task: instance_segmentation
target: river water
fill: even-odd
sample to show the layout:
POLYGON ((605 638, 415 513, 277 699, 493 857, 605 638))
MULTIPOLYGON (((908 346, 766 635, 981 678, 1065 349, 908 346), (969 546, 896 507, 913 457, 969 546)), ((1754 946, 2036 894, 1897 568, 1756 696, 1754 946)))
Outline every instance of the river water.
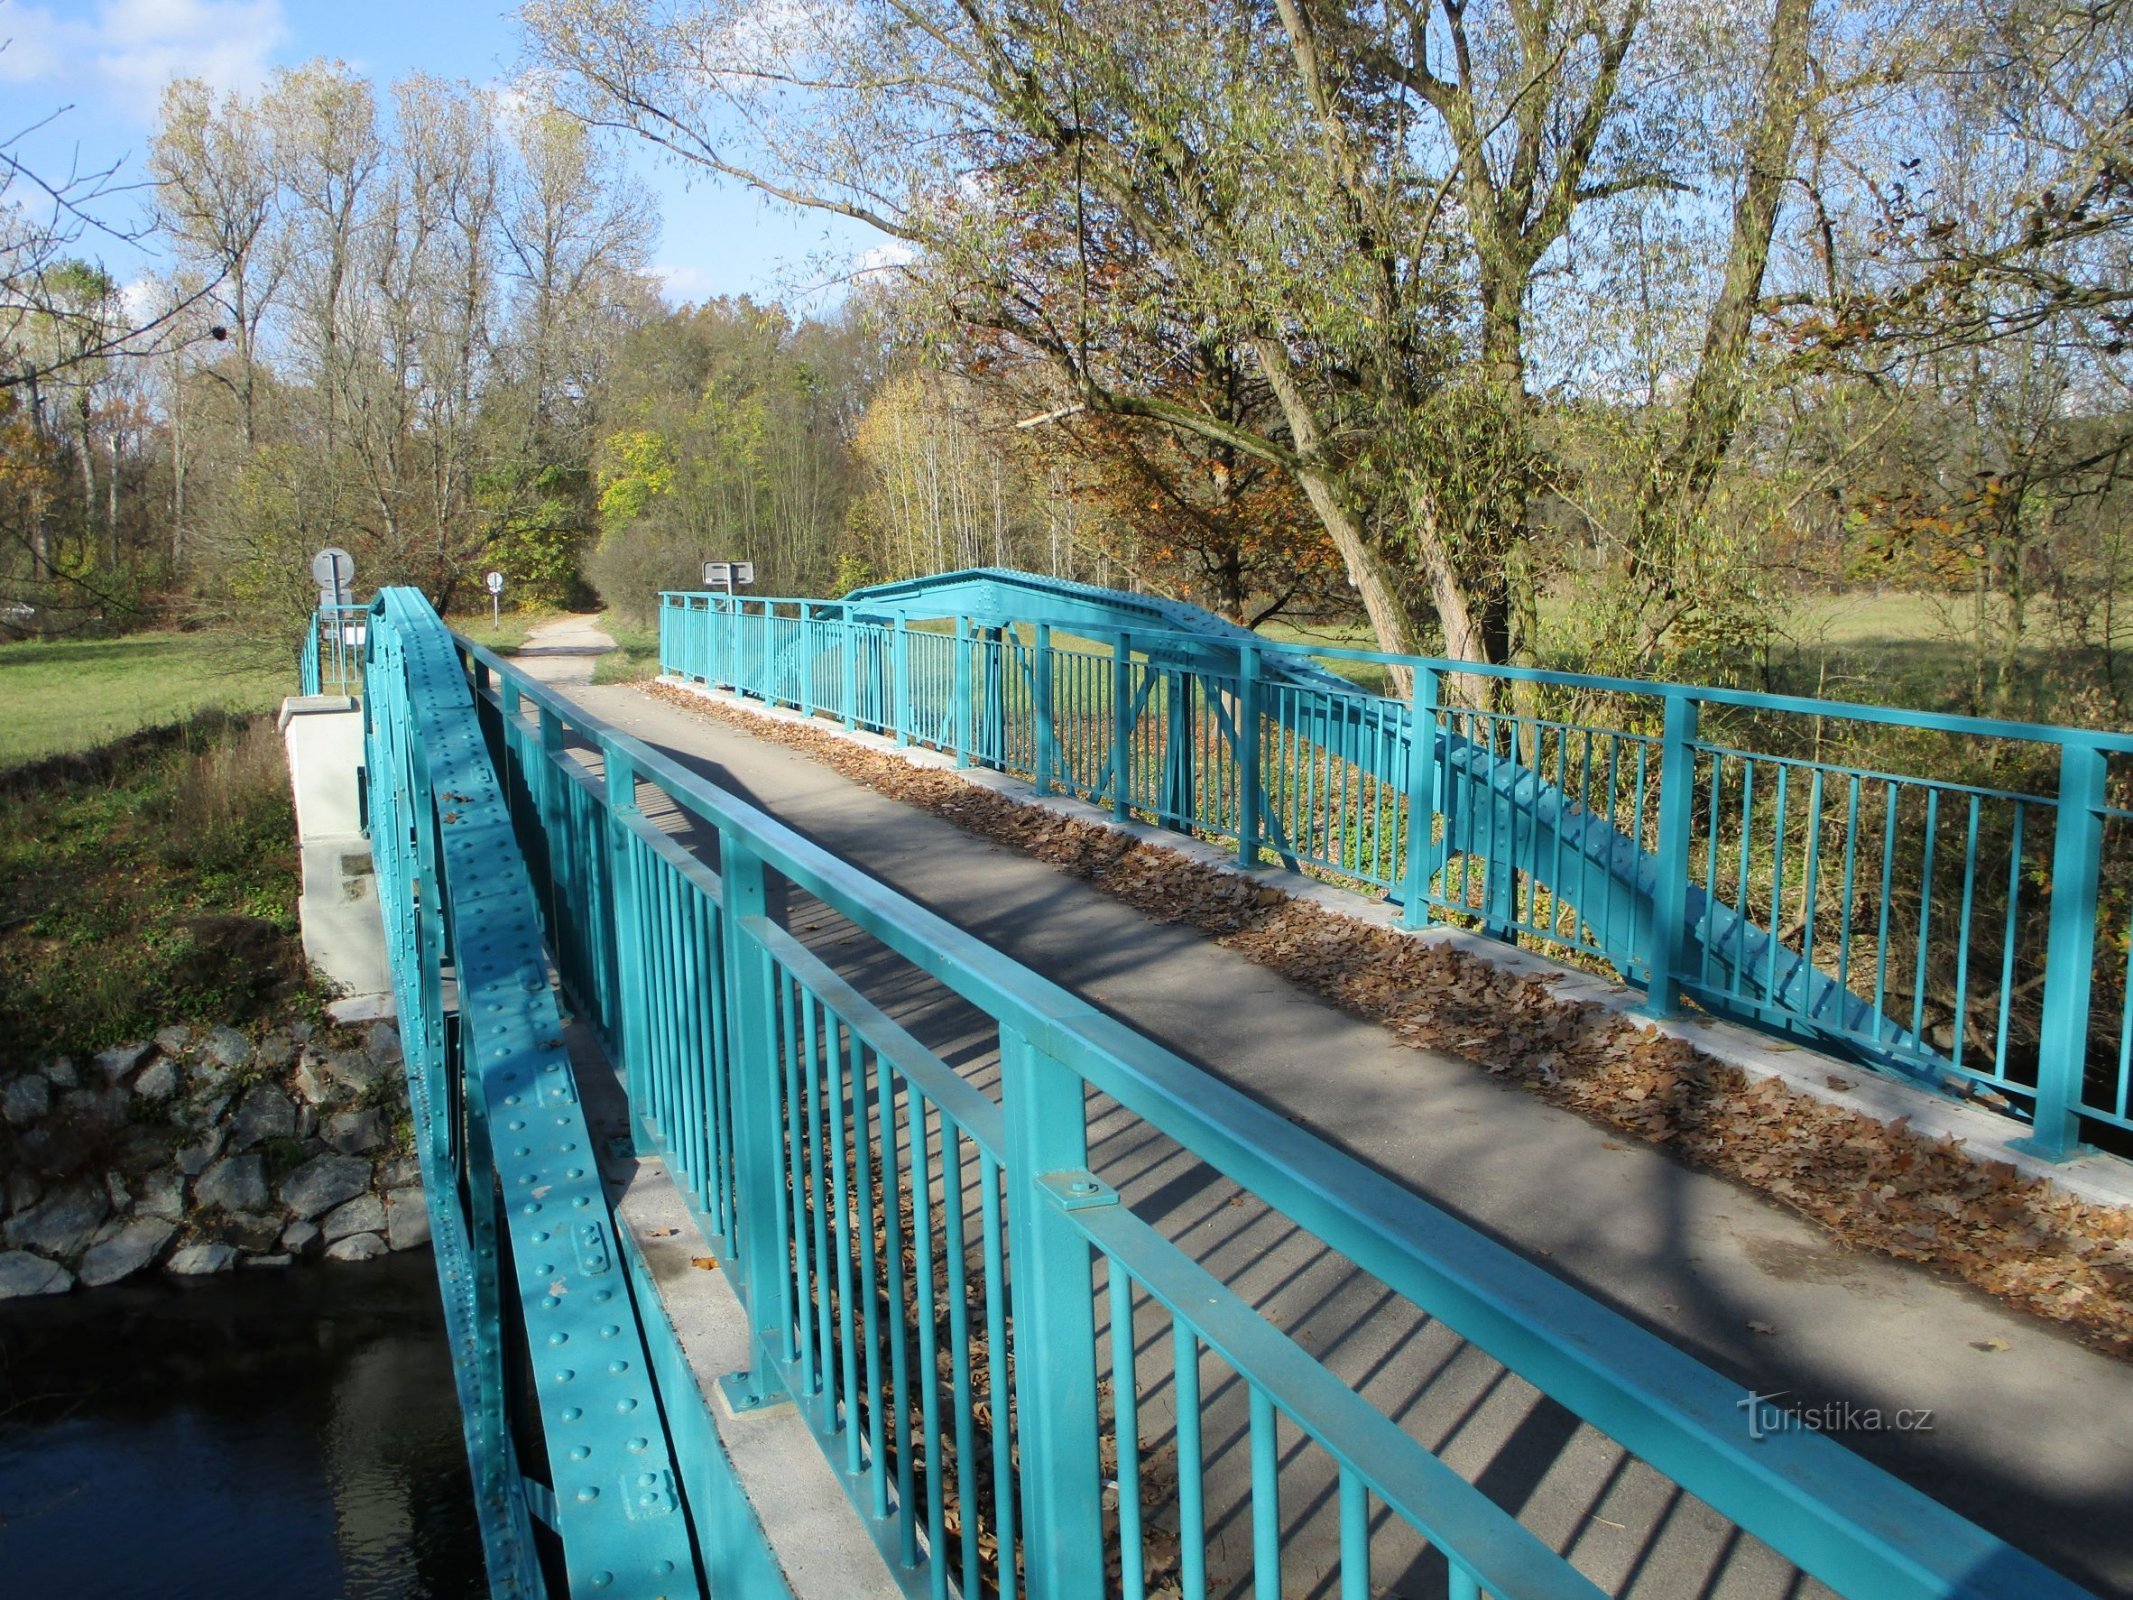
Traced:
POLYGON ((427 1251, 365 1263, 242 1271, 189 1286, 162 1282, 0 1305, 0 1595, 75 1600, 268 1600, 468 1600, 487 1592, 435 1277, 427 1251))

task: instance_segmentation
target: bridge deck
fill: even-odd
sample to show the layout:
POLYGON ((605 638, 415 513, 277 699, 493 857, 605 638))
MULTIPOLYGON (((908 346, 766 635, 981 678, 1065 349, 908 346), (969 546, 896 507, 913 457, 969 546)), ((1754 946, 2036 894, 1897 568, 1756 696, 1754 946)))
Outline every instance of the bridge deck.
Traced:
MULTIPOLYGON (((1932 1408, 1931 1432, 1844 1434, 1857 1451, 2103 1593, 2133 1593, 2133 1526, 2124 1515, 2124 1486, 2133 1480, 2133 1371, 1969 1289, 1892 1260, 1846 1253, 1791 1213, 1718 1177, 1698 1174, 1441 1055, 1409 1048, 1190 932, 1157 924, 1075 880, 843 779, 782 748, 682 713, 630 688, 566 688, 589 710, 742 795, 850 862, 1344 1148, 1763 1394, 1881 1409, 1932 1408)), ((1821 1593, 1556 1406, 1115 1110, 1091 1125, 1098 1168, 1132 1206, 1614 1592, 1655 1596, 1821 1593)), ((790 929, 983 1089, 994 1087, 991 1041, 980 1019, 811 902, 782 908, 790 929)), ((1209 1398, 1209 1556, 1236 1576, 1249 1572, 1242 1394, 1209 1398)), ((1284 1478, 1291 1549, 1333 1539, 1330 1496, 1284 1478)), ((1436 1593, 1442 1569, 1424 1562, 1386 1594, 1436 1593)), ((1142 1421, 1154 1448, 1169 1419, 1151 1407, 1142 1421)), ((1391 1578, 1406 1559, 1386 1547, 1376 1569, 1391 1578)))

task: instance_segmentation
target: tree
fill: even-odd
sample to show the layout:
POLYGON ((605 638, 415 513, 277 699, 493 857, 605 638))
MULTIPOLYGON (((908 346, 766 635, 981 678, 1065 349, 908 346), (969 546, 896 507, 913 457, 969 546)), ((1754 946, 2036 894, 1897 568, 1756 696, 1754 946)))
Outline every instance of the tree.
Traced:
POLYGON ((1411 648, 1433 617, 1451 655, 1500 660, 1533 632, 1530 505, 1551 478, 1527 346, 1527 316, 1542 269, 1572 246, 1587 216, 1652 190, 1733 188, 1734 246, 1703 346, 1708 370, 1655 476, 1654 508, 1693 500, 1738 419, 1737 382, 1801 105, 1809 0, 1774 0, 1762 24, 1761 74, 1743 112, 1718 121, 1731 139, 1680 137, 1726 101, 1744 35, 1692 19, 1656 24, 1639 0, 1502 6, 1112 5, 1080 0, 1011 7, 888 0, 829 12, 796 7, 780 28, 754 26, 754 9, 718 3, 673 11, 636 0, 532 0, 524 14, 547 62, 571 75, 581 116, 649 136, 683 158, 791 201, 851 214, 917 246, 957 315, 1046 361, 1083 406, 1232 446, 1289 474, 1318 516, 1383 644, 1411 648), (1278 408, 1279 426, 1240 427, 1168 399, 1120 356, 1166 320, 1199 325, 1256 369, 1278 408))

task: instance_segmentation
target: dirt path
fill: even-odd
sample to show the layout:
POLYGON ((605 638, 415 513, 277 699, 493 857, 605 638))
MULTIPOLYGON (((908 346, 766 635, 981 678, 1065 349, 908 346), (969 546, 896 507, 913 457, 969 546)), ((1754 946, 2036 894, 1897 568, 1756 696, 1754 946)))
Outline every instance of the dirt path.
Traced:
POLYGON ((566 614, 533 626, 527 641, 511 659, 532 676, 546 683, 558 685, 585 685, 591 682, 596 660, 616 648, 615 640, 599 627, 597 615, 566 614))

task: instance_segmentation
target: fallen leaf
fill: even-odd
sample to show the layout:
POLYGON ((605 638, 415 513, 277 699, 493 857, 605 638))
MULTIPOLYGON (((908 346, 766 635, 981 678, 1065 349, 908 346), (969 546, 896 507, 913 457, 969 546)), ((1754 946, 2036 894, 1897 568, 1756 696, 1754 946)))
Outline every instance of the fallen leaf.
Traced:
POLYGON ((717 1268, 718 1262, 716 1258, 711 1256, 697 1256, 691 1258, 691 1265, 697 1269, 706 1270, 713 1270, 717 1268))

